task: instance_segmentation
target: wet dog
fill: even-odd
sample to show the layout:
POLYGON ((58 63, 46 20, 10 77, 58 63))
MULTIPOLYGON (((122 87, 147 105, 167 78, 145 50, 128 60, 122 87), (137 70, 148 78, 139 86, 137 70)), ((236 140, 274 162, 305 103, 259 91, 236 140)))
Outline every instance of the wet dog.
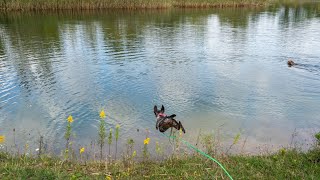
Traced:
POLYGON ((165 114, 164 113, 165 109, 163 105, 162 106, 160 110, 158 110, 157 106, 154 106, 154 113, 156 117, 156 127, 157 131, 159 129, 160 132, 164 132, 168 129, 171 128, 171 132, 173 127, 174 128, 178 130, 182 129, 181 130, 185 133, 185 130, 180 121, 178 122, 173 118, 177 116, 174 114, 168 116, 165 114))
POLYGON ((291 67, 297 64, 292 60, 290 58, 287 62, 287 64, 290 68, 291 67))

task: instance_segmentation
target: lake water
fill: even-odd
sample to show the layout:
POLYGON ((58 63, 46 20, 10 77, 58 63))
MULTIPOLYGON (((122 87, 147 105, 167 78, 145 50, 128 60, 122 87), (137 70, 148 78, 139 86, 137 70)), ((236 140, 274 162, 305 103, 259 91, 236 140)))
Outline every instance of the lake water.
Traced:
POLYGON ((155 131, 154 105, 165 106, 167 115, 175 113, 186 129, 186 138, 196 137, 201 129, 202 133, 220 130, 221 136, 230 144, 237 133, 241 132, 241 141, 247 137, 248 150, 263 144, 274 146, 286 145, 290 143, 292 134, 296 132, 296 142, 310 142, 313 134, 320 129, 320 4, 307 4, 302 6, 281 6, 264 9, 214 9, 198 10, 186 9, 135 11, 119 11, 40 13, 16 13, 0 14, 0 135, 5 135, 8 145, 14 141, 13 129, 15 129, 15 142, 22 144, 26 143, 35 144, 41 134, 45 137, 46 142, 58 149, 65 146, 64 135, 67 117, 71 114, 74 118, 73 131, 76 135, 74 142, 79 145, 88 144, 97 138, 97 131, 99 124, 99 110, 104 109, 106 113, 107 130, 117 124, 121 126, 120 132, 121 144, 131 137, 142 146, 146 128, 150 130, 151 144, 158 140, 165 144, 169 142, 155 131), (289 68, 286 63, 288 59, 292 59, 300 65, 289 68))

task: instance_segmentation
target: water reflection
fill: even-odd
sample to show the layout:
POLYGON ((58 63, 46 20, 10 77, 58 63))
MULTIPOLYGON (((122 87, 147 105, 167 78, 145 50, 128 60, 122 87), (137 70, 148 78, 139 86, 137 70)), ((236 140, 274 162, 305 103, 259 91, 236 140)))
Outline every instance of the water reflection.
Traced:
POLYGON ((12 128, 22 131, 28 129, 32 131, 30 138, 42 134, 54 144, 62 143, 67 115, 72 114, 75 120, 74 129, 77 135, 78 143, 88 143, 97 137, 98 113, 102 108, 106 109, 108 128, 120 123, 125 143, 126 137, 144 138, 144 131, 136 132, 136 127, 154 129, 154 120, 152 109, 154 104, 165 104, 169 114, 174 113, 183 121, 190 136, 197 134, 197 129, 202 128, 210 131, 224 124, 225 135, 230 137, 241 129, 252 142, 276 144, 287 143, 294 129, 310 131, 312 127, 319 129, 318 111, 320 107, 319 86, 319 51, 320 43, 315 37, 320 37, 319 4, 299 6, 281 6, 268 9, 231 9, 142 11, 72 12, 45 14, 1 14, 0 19, 0 103, 0 133, 9 134, 12 128), (285 63, 288 58, 292 58, 304 65, 296 68, 287 68, 285 63))

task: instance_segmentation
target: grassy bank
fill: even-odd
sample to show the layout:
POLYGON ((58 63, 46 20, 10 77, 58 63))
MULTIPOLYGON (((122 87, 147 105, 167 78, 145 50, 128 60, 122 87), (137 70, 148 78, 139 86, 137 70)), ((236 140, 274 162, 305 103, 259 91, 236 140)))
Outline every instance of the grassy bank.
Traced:
POLYGON ((195 145, 188 143, 184 139, 182 131, 177 131, 171 139, 165 142, 172 150, 168 151, 158 142, 155 143, 155 147, 150 146, 155 142, 149 137, 150 130, 146 130, 146 136, 143 142, 139 140, 135 142, 132 138, 128 139, 125 148, 122 152, 118 152, 118 142, 120 135, 120 126, 110 127, 108 133, 105 121, 106 117, 104 110, 99 113, 100 121, 96 143, 90 144, 90 146, 74 146, 77 140, 72 130, 73 127, 76 122, 70 114, 67 119, 65 137, 66 143, 60 154, 49 150, 46 146, 43 135, 38 139, 32 139, 36 144, 16 144, 15 138, 17 133, 14 128, 12 133, 14 143, 10 146, 5 135, 0 135, 0 179, 228 179, 227 175, 217 163, 209 159, 209 155, 215 158, 224 166, 234 179, 317 179, 320 175, 320 132, 314 135, 315 142, 308 151, 301 151, 294 141, 296 133, 292 134, 292 139, 289 148, 282 148, 275 152, 271 153, 267 151, 252 155, 245 155, 242 150, 246 143, 247 138, 242 142, 240 132, 235 136, 232 143, 226 148, 221 142, 220 130, 218 129, 215 134, 211 133, 198 135, 195 145), (231 151, 237 144, 243 147, 240 154, 232 154, 231 151), (208 154, 207 156, 198 154, 198 147, 208 154), (184 145, 189 147, 185 149, 184 145), (113 154, 111 150, 115 150, 113 154))
MULTIPOLYGON (((57 159, 44 156, 40 158, 24 157, 26 156, 14 157, 5 153, 0 153, 0 179, 92 179, 120 179, 210 179, 229 179, 218 166, 212 162, 204 158, 197 155, 177 158, 172 158, 159 162, 153 161, 133 162, 129 163, 125 161, 121 161, 110 163, 89 162, 85 163, 68 162, 57 159)), ((320 177, 320 150, 315 150, 304 153, 293 150, 283 150, 275 154, 262 156, 221 156, 219 159, 233 177, 235 179, 316 179, 320 177)))
POLYGON ((117 8, 122 9, 133 9, 162 8, 169 8, 173 7, 186 8, 197 8, 220 7, 233 7, 256 6, 263 6, 268 4, 273 0, 4 0, 0 2, 0 9, 3 10, 61 10, 66 9, 70 10, 99 9, 117 8))
MULTIPOLYGON (((203 156, 194 151, 188 152, 179 150, 179 142, 181 142, 178 137, 174 143, 175 152, 166 153, 168 158, 158 158, 164 155, 160 147, 156 145, 157 156, 151 157, 148 148, 150 138, 145 138, 142 154, 137 156, 136 151, 133 151, 133 140, 128 142, 128 149, 117 159, 113 159, 110 155, 103 158, 91 159, 85 158, 85 147, 79 150, 80 156, 73 156, 75 150, 69 149, 64 156, 51 155, 40 150, 38 154, 31 154, 27 153, 28 145, 25 145, 25 152, 13 152, 9 153, 2 147, 2 151, 0 151, 0 179, 209 179, 230 179, 218 164, 203 156)), ((315 134, 315 144, 307 151, 301 151, 298 147, 282 148, 273 153, 261 152, 257 155, 233 154, 228 153, 232 146, 238 143, 240 136, 236 136, 232 144, 227 151, 219 153, 214 149, 220 144, 212 139, 210 135, 202 136, 200 141, 204 144, 203 150, 220 162, 234 179, 318 179, 320 176, 320 133, 315 134)), ((0 143, 6 141, 3 135, 0 143)))

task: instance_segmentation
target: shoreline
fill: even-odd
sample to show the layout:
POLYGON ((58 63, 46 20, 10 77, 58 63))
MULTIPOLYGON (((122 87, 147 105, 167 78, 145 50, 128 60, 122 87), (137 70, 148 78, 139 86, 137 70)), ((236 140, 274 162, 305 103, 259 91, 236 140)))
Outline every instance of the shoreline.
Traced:
POLYGON ((146 138, 141 152, 134 150, 134 141, 128 141, 127 151, 124 151, 118 159, 109 154, 102 157, 97 153, 97 158, 89 159, 88 156, 93 153, 85 147, 74 149, 70 147, 59 155, 55 155, 49 152, 41 152, 42 147, 41 142, 42 138, 40 137, 38 153, 36 154, 29 153, 30 148, 27 143, 20 152, 9 151, 5 150, 1 144, 5 142, 5 137, 1 135, 0 144, 0 179, 8 179, 13 178, 30 179, 143 179, 147 178, 168 179, 229 179, 230 175, 235 179, 269 179, 313 179, 320 176, 320 132, 314 135, 315 141, 311 148, 304 152, 300 146, 284 147, 275 152, 263 151, 256 155, 240 154, 233 154, 228 152, 233 146, 239 143, 240 135, 235 137, 231 146, 225 151, 219 154, 215 149, 218 144, 209 136, 204 136, 202 140, 205 147, 203 152, 197 151, 195 147, 191 152, 182 151, 181 144, 182 140, 179 135, 174 138, 173 152, 167 153, 156 143, 155 150, 149 147, 149 138, 146 138), (155 155, 150 154, 151 151, 156 151, 155 155))
POLYGON ((275 2, 271 0, 205 0, 186 0, 188 1, 180 0, 161 0, 157 1, 151 0, 131 0, 127 1, 113 0, 81 0, 83 1, 68 0, 62 1, 64 0, 52 1, 48 0, 40 2, 36 0, 32 0, 28 1, 18 0, 13 2, 10 0, 4 0, 0 5, 0 11, 45 11, 52 10, 56 11, 63 10, 73 10, 77 11, 86 10, 97 10, 120 9, 134 10, 153 9, 162 9, 179 8, 184 9, 193 8, 197 9, 214 8, 225 8, 232 7, 236 8, 253 7, 265 7, 275 2))
MULTIPOLYGON (((164 160, 153 160, 133 161, 134 157, 127 157, 117 161, 110 161, 106 160, 98 161, 72 161, 46 155, 30 157, 25 155, 14 156, 0 151, 0 178, 7 179, 13 178, 30 179, 119 179, 143 179, 147 178, 168 179, 194 179, 229 179, 226 173, 215 163, 197 154, 174 156, 164 160)), ((278 152, 273 154, 252 156, 240 155, 227 155, 215 157, 224 167, 229 174, 235 179, 269 179, 313 179, 320 176, 320 149, 318 148, 307 152, 300 152, 295 149, 282 149, 278 152)))

